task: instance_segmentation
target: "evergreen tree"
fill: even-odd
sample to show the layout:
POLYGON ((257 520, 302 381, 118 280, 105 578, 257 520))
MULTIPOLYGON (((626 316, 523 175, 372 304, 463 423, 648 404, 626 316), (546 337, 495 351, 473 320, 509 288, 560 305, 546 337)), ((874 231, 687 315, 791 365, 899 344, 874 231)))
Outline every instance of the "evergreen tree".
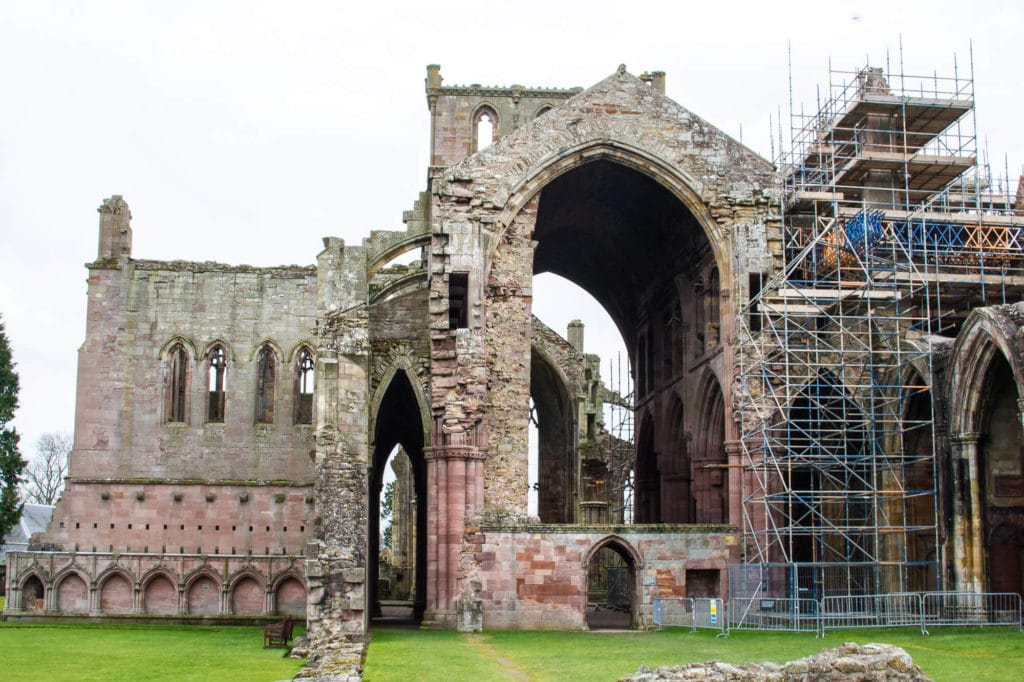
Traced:
POLYGON ((19 498, 18 485, 26 464, 18 450, 19 437, 14 428, 8 425, 13 418, 18 401, 19 380, 11 358, 11 353, 2 320, 0 318, 0 538, 4 535, 19 521, 23 506, 19 498))

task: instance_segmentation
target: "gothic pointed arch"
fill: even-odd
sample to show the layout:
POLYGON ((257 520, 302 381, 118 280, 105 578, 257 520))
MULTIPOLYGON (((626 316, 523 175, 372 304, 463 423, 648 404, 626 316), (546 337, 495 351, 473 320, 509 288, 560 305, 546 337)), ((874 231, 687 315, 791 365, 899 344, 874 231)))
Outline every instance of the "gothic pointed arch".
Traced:
POLYGON ((724 447, 726 434, 725 406, 722 388, 717 376, 712 371, 706 371, 698 386, 699 403, 697 426, 694 436, 694 488, 692 494, 694 501, 692 520, 697 523, 723 524, 730 522, 729 495, 729 477, 728 461, 724 447))
POLYGON ((619 536, 609 535, 594 543, 585 554, 583 564, 587 579, 588 602, 585 617, 586 623, 591 629, 632 627, 637 622, 639 601, 639 569, 643 564, 642 558, 631 544, 619 536))
POLYGON ((426 557, 427 553, 427 468, 424 452, 429 436, 429 412, 419 381, 409 358, 398 358, 381 375, 371 402, 371 457, 368 486, 368 534, 369 538, 367 563, 369 579, 366 584, 368 605, 371 615, 380 615, 380 601, 383 587, 379 580, 383 530, 381 526, 380 509, 384 485, 385 469, 392 456, 406 458, 411 474, 407 483, 411 483, 412 490, 405 490, 403 494, 412 498, 407 511, 415 518, 406 520, 404 528, 413 538, 408 542, 414 554, 408 567, 413 573, 412 583, 415 599, 410 608, 411 619, 417 621, 422 617, 428 597, 426 557))

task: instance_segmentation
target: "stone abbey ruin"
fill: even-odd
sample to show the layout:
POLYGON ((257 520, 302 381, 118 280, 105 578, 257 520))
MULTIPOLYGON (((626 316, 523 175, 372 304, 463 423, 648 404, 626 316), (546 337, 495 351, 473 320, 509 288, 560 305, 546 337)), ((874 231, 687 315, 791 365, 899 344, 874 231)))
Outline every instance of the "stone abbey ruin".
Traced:
POLYGON ((813 597, 939 590, 1021 592, 1024 581, 1024 438, 1024 199, 1020 188, 994 177, 978 159, 972 75, 918 77, 871 68, 832 75, 824 105, 810 116, 795 115, 780 158, 769 162, 664 95, 664 73, 631 74, 623 67, 587 90, 445 86, 436 65, 425 78, 432 142, 428 184, 397 231, 372 231, 359 244, 328 237, 312 266, 256 267, 133 258, 129 206, 117 195, 100 206, 99 255, 88 267, 88 329, 80 351, 75 441, 68 484, 47 530, 9 564, 5 616, 106 615, 210 619, 304 614, 312 641, 364 632, 385 596, 401 598, 421 625, 451 628, 585 628, 602 606, 635 627, 650 624, 655 596, 813 597), (563 337, 531 315, 534 275, 552 272, 584 288, 605 308, 626 342, 631 383, 608 387, 576 324, 563 337), (383 563, 379 509, 387 469, 395 472, 390 548, 383 563), (530 420, 537 422, 537 510, 528 509, 530 420), (628 414, 621 428, 608 420, 610 406, 628 414))

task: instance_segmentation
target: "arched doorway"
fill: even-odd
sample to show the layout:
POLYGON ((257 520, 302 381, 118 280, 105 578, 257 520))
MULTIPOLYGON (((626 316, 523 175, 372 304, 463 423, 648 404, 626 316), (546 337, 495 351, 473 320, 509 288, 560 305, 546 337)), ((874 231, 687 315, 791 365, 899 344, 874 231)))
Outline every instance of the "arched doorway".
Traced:
POLYGON ((586 622, 590 629, 613 628, 630 628, 634 622, 634 614, 637 595, 636 580, 636 559, 624 542, 616 539, 609 539, 598 545, 591 553, 587 562, 587 589, 586 622))
POLYGON ((995 352, 984 375, 978 408, 979 460, 982 514, 987 590, 994 592, 1024 592, 1024 506, 1021 502, 1024 497, 1024 439, 1019 411, 1020 396, 1011 366, 1001 352, 995 352))
POLYGON ((396 622, 419 622, 422 618, 426 603, 426 495, 426 465, 424 457, 423 422, 415 391, 406 370, 397 370, 386 385, 375 416, 373 453, 369 486, 367 603, 371 608, 371 618, 396 622), (393 521, 397 502, 400 516, 399 524, 381 527, 381 506, 387 494, 393 521), (400 546, 403 559, 397 571, 394 558, 400 546), (387 562, 382 563, 382 551, 387 562))

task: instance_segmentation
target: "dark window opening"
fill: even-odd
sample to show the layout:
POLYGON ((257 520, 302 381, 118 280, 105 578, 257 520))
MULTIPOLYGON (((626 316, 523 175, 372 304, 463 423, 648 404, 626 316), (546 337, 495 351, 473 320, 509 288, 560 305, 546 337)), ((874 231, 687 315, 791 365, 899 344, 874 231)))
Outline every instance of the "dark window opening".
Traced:
POLYGON ((449 329, 468 328, 468 273, 450 273, 449 278, 449 329))
POLYGON ((256 424, 269 424, 274 422, 274 397, 276 366, 276 359, 273 349, 266 345, 260 351, 257 358, 256 396, 256 424))
POLYGON ((748 324, 751 332, 760 332, 762 328, 762 314, 759 308, 759 304, 756 299, 760 293, 763 285, 763 277, 762 273, 751 273, 749 276, 749 296, 750 304, 749 309, 748 324))
POLYGON ((218 345, 212 348, 208 355, 209 370, 208 381, 208 422, 224 422, 225 414, 225 404, 226 370, 227 366, 226 353, 222 346, 218 345))
POLYGON ((304 347, 299 350, 296 368, 295 413, 293 421, 297 424, 313 424, 313 402, 315 383, 315 365, 312 353, 308 348, 304 347))
POLYGON ((186 422, 187 366, 188 357, 183 345, 178 342, 169 352, 169 377, 167 422, 186 422))

